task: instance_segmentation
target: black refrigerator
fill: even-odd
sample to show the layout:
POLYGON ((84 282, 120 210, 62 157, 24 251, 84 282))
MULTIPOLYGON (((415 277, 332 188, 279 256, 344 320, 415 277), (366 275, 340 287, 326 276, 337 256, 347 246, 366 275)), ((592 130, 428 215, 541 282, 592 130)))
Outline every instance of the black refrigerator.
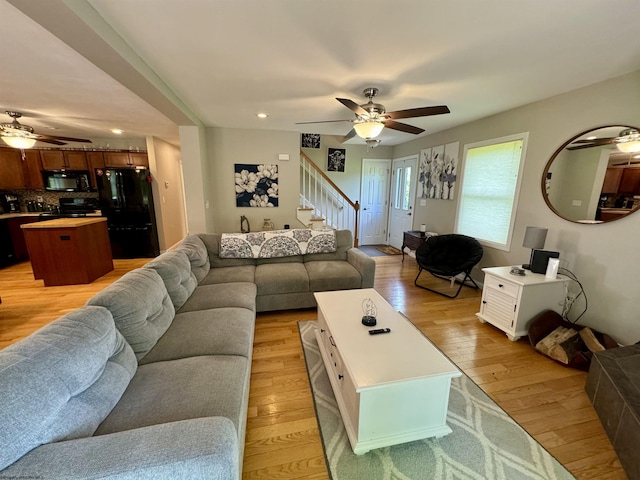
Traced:
POLYGON ((113 258, 119 259, 126 258, 151 258, 159 255, 159 247, 152 192, 152 182, 149 170, 145 168, 108 168, 106 169, 96 169, 96 178, 102 215, 106 217, 113 258))

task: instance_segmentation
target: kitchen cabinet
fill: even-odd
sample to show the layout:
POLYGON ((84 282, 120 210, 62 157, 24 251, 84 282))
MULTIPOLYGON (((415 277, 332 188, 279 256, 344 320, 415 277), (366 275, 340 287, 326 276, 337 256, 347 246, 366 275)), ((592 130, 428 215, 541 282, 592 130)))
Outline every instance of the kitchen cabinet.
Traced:
POLYGON ((104 159, 103 152, 97 151, 93 151, 91 152, 87 152, 86 155, 87 162, 90 174, 90 181, 92 189, 97 190, 96 169, 105 169, 105 163, 104 159))
POLYGON ((640 194, 640 167, 628 167, 623 169, 619 186, 618 193, 625 194, 632 194, 636 195, 640 194))
POLYGON ((88 170, 88 166, 85 151, 61 150, 41 150, 40 153, 42 164, 44 170, 88 170))
POLYGON ((25 189, 25 184, 23 168, 20 150, 11 148, 0 148, 0 189, 5 190, 25 189))
POLYGON ((480 312, 476 313, 477 318, 483 323, 489 323, 505 332, 510 340, 515 341, 528 334, 528 326, 531 320, 539 313, 545 310, 553 310, 561 314, 565 298, 565 278, 547 279, 544 274, 539 274, 529 271, 523 276, 513 275, 509 273, 512 267, 504 267, 482 268, 485 275, 480 312))
POLYGON ((619 188, 620 183, 624 169, 621 167, 609 167, 606 171, 605 177, 603 182, 602 193, 603 194, 617 193, 619 188))
POLYGON ((25 187, 27 189, 44 189, 44 184, 41 171, 43 170, 41 160, 40 153, 35 150, 24 150, 25 157, 23 163, 23 171, 25 187))
POLYGON ((35 279, 43 279, 45 286, 80 284, 87 284, 104 275, 114 269, 106 221, 105 217, 86 217, 84 218, 63 218, 29 224, 22 226, 35 279))
POLYGON ((30 216, 26 217, 16 217, 5 220, 7 223, 13 249, 14 259, 17 262, 28 260, 28 253, 25 239, 20 225, 22 225, 39 221, 38 216, 30 216))
POLYGON ((104 152, 104 161, 106 167, 123 167, 148 166, 148 157, 146 153, 134 152, 104 152))

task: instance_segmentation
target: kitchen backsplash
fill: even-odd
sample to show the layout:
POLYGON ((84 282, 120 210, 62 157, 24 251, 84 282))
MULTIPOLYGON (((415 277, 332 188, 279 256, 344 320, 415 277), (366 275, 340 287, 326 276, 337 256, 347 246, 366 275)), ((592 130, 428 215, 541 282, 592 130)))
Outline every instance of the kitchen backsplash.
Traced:
MULTIPOLYGON (((20 203, 20 210, 23 212, 27 212, 27 202, 31 201, 35 203, 42 202, 46 206, 52 205, 57 207, 59 204, 59 198, 63 197, 68 198, 98 198, 98 194, 95 192, 90 192, 86 193, 82 192, 54 192, 43 190, 4 190, 0 192, 1 193, 17 195, 20 203)), ((0 210, 2 210, 2 206, 0 204, 0 210)))

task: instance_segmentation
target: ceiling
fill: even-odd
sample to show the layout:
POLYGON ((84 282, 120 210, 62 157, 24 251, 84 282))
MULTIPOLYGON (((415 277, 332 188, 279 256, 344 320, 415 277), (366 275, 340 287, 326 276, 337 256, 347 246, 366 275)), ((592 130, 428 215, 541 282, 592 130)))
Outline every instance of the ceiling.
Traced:
MULTIPOLYGON (((334 99, 341 96, 364 104, 363 88, 379 87, 377 101, 390 110, 446 104, 452 112, 447 115, 401 120, 426 130, 426 135, 640 69, 640 3, 636 0, 496 0, 488 1, 442 0, 323 0, 215 0, 0 0, 0 109, 23 111, 22 123, 33 126, 39 134, 109 138, 111 128, 122 128, 130 138, 153 135, 178 144, 178 125, 280 130, 339 135, 349 132, 350 122, 295 125, 299 122, 354 119, 353 113, 334 99), (265 121, 255 117, 258 112, 269 113, 265 121)), ((385 129, 380 136, 383 145, 394 145, 414 139, 414 135, 385 129)), ((348 143, 363 143, 356 137, 348 143)))

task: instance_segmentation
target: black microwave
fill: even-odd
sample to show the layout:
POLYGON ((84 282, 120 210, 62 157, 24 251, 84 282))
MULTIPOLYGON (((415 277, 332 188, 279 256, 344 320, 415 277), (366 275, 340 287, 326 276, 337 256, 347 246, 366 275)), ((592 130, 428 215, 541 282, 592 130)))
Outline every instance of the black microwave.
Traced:
POLYGON ((52 191, 77 192, 90 192, 89 171, 79 171, 67 170, 65 171, 42 171, 45 190, 52 191))

